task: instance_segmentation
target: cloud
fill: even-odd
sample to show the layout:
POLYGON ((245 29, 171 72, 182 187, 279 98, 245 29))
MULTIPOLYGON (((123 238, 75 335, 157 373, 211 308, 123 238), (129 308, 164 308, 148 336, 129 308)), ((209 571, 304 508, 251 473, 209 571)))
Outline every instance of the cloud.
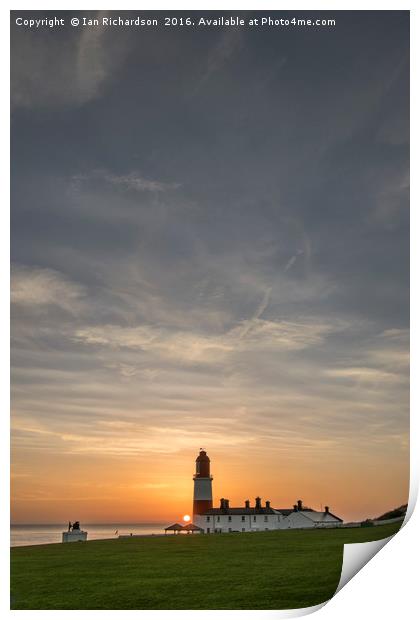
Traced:
POLYGON ((267 308, 270 300, 270 297, 272 288, 270 287, 268 288, 267 288, 265 292, 262 300, 258 307, 256 312, 252 319, 253 320, 258 320, 267 308))
POLYGON ((26 340, 23 349, 15 351, 13 369, 13 405, 19 415, 13 415, 13 444, 16 449, 49 453, 103 455, 128 458, 143 454, 175 453, 189 449, 198 440, 214 449, 249 449, 264 444, 264 450, 288 453, 298 447, 307 454, 325 453, 358 442, 358 450, 373 443, 366 436, 372 433, 379 445, 404 441, 407 369, 403 366, 388 366, 394 354, 404 352, 402 329, 390 328, 365 342, 353 341, 361 327, 348 322, 310 317, 294 320, 265 320, 261 318, 248 320, 251 324, 244 337, 239 338, 240 324, 222 333, 214 334, 144 325, 135 327, 116 325, 67 326, 64 334, 60 320, 56 325, 56 347, 50 333, 47 348, 42 342, 26 340))
POLYGON ((291 257, 284 268, 284 272, 290 271, 288 270, 291 269, 295 263, 298 257, 305 253, 304 252, 303 250, 299 250, 298 252, 291 257))
POLYGON ((181 184, 175 183, 167 183, 160 181, 146 179, 134 171, 124 175, 119 175, 113 174, 105 170, 94 170, 88 174, 73 175, 72 179, 73 183, 78 184, 95 180, 104 181, 109 184, 123 189, 141 192, 149 192, 154 193, 165 192, 170 190, 179 188, 181 184))
MULTIPOLYGON (((24 422, 16 422, 13 426, 13 435, 28 448, 44 446, 45 452, 49 451, 49 443, 45 443, 45 439, 52 439, 60 446, 60 450, 69 454, 89 454, 93 455, 104 454, 111 456, 120 456, 125 458, 142 454, 167 454, 174 453, 191 448, 196 438, 196 429, 179 428, 173 425, 167 427, 163 425, 157 427, 152 425, 140 428, 136 422, 132 421, 128 428, 124 431, 106 433, 101 426, 97 427, 92 426, 88 435, 80 433, 69 433, 46 429, 42 427, 29 426, 24 422)), ((249 434, 240 432, 224 436, 218 430, 214 431, 207 427, 202 430, 201 437, 203 442, 216 448, 221 445, 229 447, 252 443, 253 439, 249 434)), ((233 422, 224 426, 226 428, 233 427, 233 422)))
POLYGON ((327 335, 337 331, 344 329, 344 323, 333 322, 329 323, 316 322, 312 319, 297 321, 284 320, 280 321, 271 321, 252 318, 250 321, 244 321, 241 326, 235 328, 230 331, 229 336, 231 338, 238 336, 241 341, 245 338, 245 344, 240 345, 243 347, 268 348, 291 351, 304 349, 322 343, 327 335))
POLYGON ((231 28, 220 34, 217 42, 211 50, 207 57, 207 60, 194 92, 196 93, 214 74, 220 72, 227 64, 240 47, 243 40, 243 35, 239 28, 231 28))
POLYGON ((66 279, 62 274, 52 269, 40 268, 18 265, 12 266, 11 287, 11 302, 14 304, 35 309, 44 306, 56 306, 70 313, 77 313, 82 307, 86 293, 85 288, 81 285, 66 279))
POLYGON ((186 362, 200 362, 211 363, 224 356, 233 349, 233 345, 225 339, 218 337, 213 338, 203 335, 187 332, 172 332, 150 326, 144 326, 132 328, 113 325, 80 329, 75 332, 74 339, 87 345, 96 345, 120 349, 125 348, 152 353, 163 359, 173 359, 186 362))
MULTIPOLYGON (((101 87, 109 77, 112 69, 116 66, 118 57, 113 56, 105 42, 106 36, 106 29, 98 27, 96 28, 83 28, 75 52, 74 68, 76 80, 76 92, 78 91, 81 102, 90 100, 95 98, 99 92, 101 87)), ((97 18, 101 19, 107 12, 99 12, 97 18)), ((117 51, 114 47, 113 52, 117 51)))
MULTIPOLYGON (((343 324, 327 324, 311 322, 269 321, 253 318, 223 334, 211 336, 195 332, 171 331, 150 326, 126 327, 108 325, 78 329, 73 336, 74 340, 88 345, 109 347, 121 349, 125 348, 152 353, 163 359, 171 359, 194 363, 200 362, 208 364, 220 361, 231 354, 247 351, 268 349, 282 351, 295 351, 321 344, 327 335, 343 328, 343 324)), ((128 367, 122 367, 122 373, 128 376, 135 374, 135 369, 128 367)), ((259 315, 263 310, 262 304, 259 309, 259 315)))
POLYGON ((372 345, 368 350, 366 354, 366 358, 369 364, 393 372, 397 372, 408 377, 409 373, 410 353, 410 333, 408 328, 390 328, 382 332, 373 340, 372 345))
POLYGON ((360 382, 376 383, 381 382, 405 382, 407 379, 396 373, 387 372, 376 368, 360 367, 346 367, 348 368, 334 369, 330 369, 325 371, 328 376, 333 377, 354 380, 360 382))
MULTIPOLYGON (((13 106, 25 108, 62 105, 69 106, 79 106, 92 101, 102 94, 106 85, 116 74, 117 69, 127 54, 131 38, 114 37, 115 33, 102 27, 73 29, 68 37, 54 36, 47 29, 32 31, 16 27, 12 40, 11 98, 13 106)), ((95 16, 100 19, 106 12, 100 12, 95 16)))
POLYGON ((272 288, 268 287, 265 291, 262 299, 255 313, 252 318, 248 321, 243 321, 242 327, 239 331, 239 338, 241 339, 246 336, 251 329, 256 326, 256 323, 260 317, 264 312, 267 309, 270 299, 272 288))
POLYGON ((219 70, 229 61, 232 56, 238 49, 242 42, 243 38, 242 31, 238 28, 233 28, 222 32, 217 43, 209 55, 208 59, 206 76, 208 77, 211 73, 219 70))
POLYGON ((383 331, 378 337, 386 339, 390 341, 403 343, 408 345, 410 334, 409 330, 406 328, 403 329, 399 328, 391 328, 383 331))
POLYGON ((408 217, 409 203, 409 194, 410 182, 409 171, 408 168, 396 172, 391 170, 386 180, 382 181, 381 188, 378 192, 375 202, 372 217, 373 221, 383 226, 388 229, 392 229, 398 221, 402 214, 406 213, 408 217))

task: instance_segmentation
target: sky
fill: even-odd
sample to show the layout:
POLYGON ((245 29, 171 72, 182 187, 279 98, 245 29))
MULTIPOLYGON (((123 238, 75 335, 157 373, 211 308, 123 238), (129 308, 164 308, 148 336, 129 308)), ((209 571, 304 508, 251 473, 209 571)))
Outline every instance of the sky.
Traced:
POLYGON ((14 25, 16 16, 31 17, 30 12, 12 12, 12 519, 13 523, 175 521, 191 509, 195 457, 203 446, 212 460, 214 498, 229 497, 232 506, 259 495, 276 507, 291 507, 298 498, 317 510, 326 504, 345 521, 377 516, 408 501, 409 193, 409 12, 336 12, 336 28, 135 28, 71 27, 30 29, 14 25))

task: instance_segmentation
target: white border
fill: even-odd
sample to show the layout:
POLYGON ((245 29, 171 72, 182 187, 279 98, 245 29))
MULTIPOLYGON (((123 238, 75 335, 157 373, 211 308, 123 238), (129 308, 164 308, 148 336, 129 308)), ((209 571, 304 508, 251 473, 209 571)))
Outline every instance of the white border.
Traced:
POLYGON ((58 10, 88 10, 92 11, 99 10, 130 10, 140 12, 144 10, 206 10, 211 11, 222 10, 227 11, 232 10, 267 11, 271 10, 284 11, 296 11, 309 10, 313 11, 368 10, 413 10, 416 2, 404 0, 400 2, 388 0, 378 0, 346 2, 341 0, 334 0, 319 2, 311 0, 302 0, 296 3, 267 0, 261 6, 248 0, 238 0, 227 3, 222 0, 215 0, 211 2, 206 2, 195 0, 175 2, 174 0, 161 0, 137 2, 133 0, 121 0, 116 8, 115 3, 105 2, 92 2, 87 9, 85 2, 77 1, 71 2, 44 0, 39 8, 34 2, 28 0, 17 2, 9 2, 6 10, 51 11, 58 10))
MULTIPOLYGON (((418 508, 403 529, 345 588, 317 613, 319 620, 345 620, 355 617, 379 617, 383 620, 399 617, 414 618, 418 609, 417 582, 418 564, 413 545, 419 542, 420 518, 418 508)), ((420 109, 419 85, 419 31, 417 13, 414 2, 394 1, 313 2, 308 0, 294 3, 266 1, 262 7, 248 1, 231 1, 227 7, 224 1, 202 2, 174 2, 156 0, 152 2, 119 1, 117 9, 112 2, 92 3, 88 10, 106 9, 121 10, 238 10, 330 11, 351 10, 411 10, 412 111, 420 109)), ((9 334, 9 315, 7 293, 9 286, 9 219, 7 206, 9 202, 9 161, 7 148, 9 133, 9 108, 7 99, 2 95, 1 136, 4 149, 1 170, 3 174, 3 196, 0 225, 1 245, 0 275, 3 293, 0 307, 2 324, 1 369, 1 392, 3 399, 0 440, 0 470, 4 479, 2 489, 9 493, 9 421, 7 413, 9 408, 9 356, 8 352, 9 334)), ((217 614, 218 618, 249 617, 256 618, 291 617, 291 613, 272 611, 172 611, 77 611, 78 618, 133 616, 157 619, 170 617, 179 620, 198 615, 202 618, 212 618, 217 614)), ((63 612, 9 611, 9 509, 2 501, 0 526, 2 551, 0 609, 7 615, 19 616, 25 613, 25 618, 64 617, 73 618, 75 611, 63 612)), ((2 52, 0 59, 4 80, 8 83, 9 67, 9 10, 86 10, 86 2, 75 1, 71 3, 45 1, 39 9, 35 2, 15 2, 0 10, 1 38, 2 52)), ((418 416, 411 415, 411 454, 410 513, 413 509, 418 492, 418 473, 420 469, 420 437, 418 416)), ((418 287, 415 283, 419 265, 419 244, 415 236, 419 231, 419 210, 413 208, 411 233, 412 288, 411 309, 412 317, 418 318, 419 306, 418 287)), ((415 379, 418 375, 419 336, 415 321, 412 330, 412 388, 411 403, 413 413, 419 404, 419 390, 415 379)), ((418 170, 418 115, 412 115, 412 170, 418 170)), ((411 205, 419 205, 418 181, 412 176, 411 205)))

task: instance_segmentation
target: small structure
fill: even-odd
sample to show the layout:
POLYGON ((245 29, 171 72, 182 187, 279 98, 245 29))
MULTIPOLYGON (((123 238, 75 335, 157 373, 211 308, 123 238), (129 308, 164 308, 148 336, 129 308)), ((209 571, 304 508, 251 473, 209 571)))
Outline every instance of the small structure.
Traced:
POLYGON ((175 523, 165 528, 165 536, 167 533, 167 531, 173 531, 174 534, 177 534, 184 529, 182 525, 178 523, 175 523))
POLYGON ((189 534, 191 533, 192 534, 195 532, 204 533, 204 529, 198 526, 193 523, 189 523, 184 526, 181 529, 189 534))
POLYGON ((76 521, 72 524, 69 520, 68 531, 62 533, 62 542, 70 542, 87 541, 87 532, 80 529, 80 521, 76 521))

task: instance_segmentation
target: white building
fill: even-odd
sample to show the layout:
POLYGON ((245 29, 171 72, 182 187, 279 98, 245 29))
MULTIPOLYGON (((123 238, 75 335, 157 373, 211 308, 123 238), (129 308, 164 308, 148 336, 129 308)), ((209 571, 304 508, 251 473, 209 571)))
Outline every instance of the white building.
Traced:
POLYGON ((246 500, 243 507, 230 507, 228 499, 221 498, 219 508, 213 508, 212 491, 212 477, 210 473, 210 460, 205 451, 201 451, 196 460, 196 472, 194 479, 193 522, 207 533, 242 532, 265 531, 281 529, 288 529, 337 527, 342 524, 342 519, 330 513, 328 505, 322 513, 303 506, 302 501, 298 500, 296 505, 289 509, 278 509, 272 508, 268 500, 262 506, 261 497, 256 497, 254 506, 250 506, 250 501, 246 500))
MULTIPOLYGON (((342 525, 343 520, 329 512, 329 508, 327 505, 324 511, 322 512, 315 511, 309 508, 302 508, 295 509, 287 515, 285 515, 282 524, 283 529, 291 528, 338 527, 342 525)), ((298 505, 301 503, 298 500, 298 505)))

